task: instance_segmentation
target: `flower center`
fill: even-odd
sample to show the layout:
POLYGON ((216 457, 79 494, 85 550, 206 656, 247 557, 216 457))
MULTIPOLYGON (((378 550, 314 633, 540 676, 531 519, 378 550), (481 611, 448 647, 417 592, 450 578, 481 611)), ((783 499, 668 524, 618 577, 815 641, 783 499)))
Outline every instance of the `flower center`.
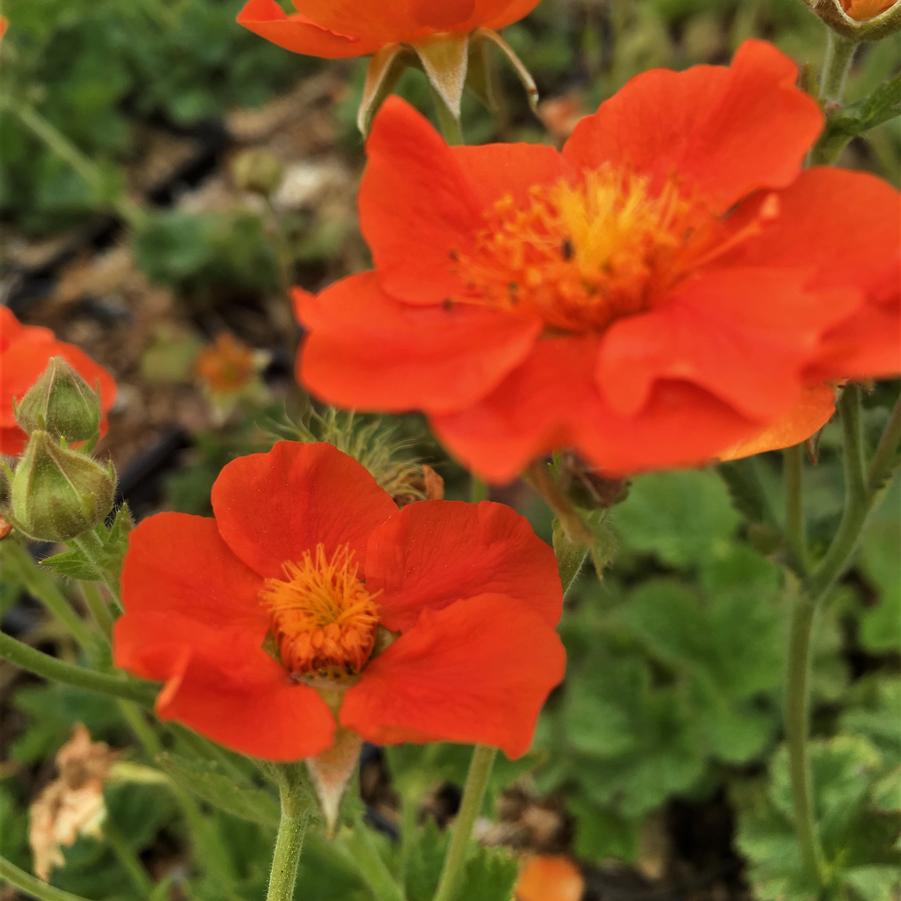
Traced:
POLYGON ((540 316, 550 328, 578 332, 603 330, 613 319, 646 310, 655 291, 675 281, 684 271, 683 261, 698 247, 707 245, 711 228, 716 228, 717 220, 707 209, 685 197, 671 181, 659 191, 652 191, 647 178, 605 167, 585 173, 579 181, 564 180, 531 188, 527 204, 519 207, 508 194, 485 213, 485 227, 479 232, 474 250, 468 254, 453 254, 465 286, 464 296, 451 299, 540 316))
POLYGON ((267 578, 259 598, 271 614, 272 631, 283 665, 294 675, 318 675, 338 678, 357 673, 365 664, 373 650, 380 611, 373 594, 368 591, 359 575, 354 553, 346 544, 329 556, 322 544, 317 544, 314 554, 307 550, 299 562, 288 561, 283 564, 284 579, 267 578))

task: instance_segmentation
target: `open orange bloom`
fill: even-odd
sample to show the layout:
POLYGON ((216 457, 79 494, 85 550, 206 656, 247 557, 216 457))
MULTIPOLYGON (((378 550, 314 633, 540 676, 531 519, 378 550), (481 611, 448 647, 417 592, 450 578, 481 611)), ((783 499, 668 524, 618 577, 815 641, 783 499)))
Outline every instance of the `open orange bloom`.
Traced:
POLYGON ((15 421, 13 402, 22 398, 41 375, 52 357, 62 356, 93 389, 98 389, 104 414, 113 406, 117 386, 110 374, 76 346, 57 340, 52 331, 43 327, 23 325, 8 308, 0 306, 0 454, 16 456, 24 449, 27 437, 15 421))
POLYGON ((801 170, 803 158, 823 125, 818 105, 795 86, 797 68, 773 46, 751 40, 739 50, 731 67, 698 66, 683 72, 656 70, 640 75, 579 124, 561 154, 549 147, 521 144, 450 148, 421 116, 399 100, 390 100, 374 122, 360 197, 361 225, 375 259, 375 271, 343 280, 316 297, 297 293, 298 316, 310 332, 299 361, 299 377, 313 392, 333 404, 376 410, 424 409, 438 435, 463 462, 488 479, 510 480, 537 454, 573 447, 599 468, 614 473, 703 462, 792 416, 815 384, 837 378, 884 375, 899 370, 899 198, 893 187, 869 175, 829 169, 801 170))
POLYGON ((238 16, 238 22, 251 31, 283 48, 299 54, 328 58, 368 56, 387 46, 395 44, 418 45, 437 37, 468 34, 480 28, 498 30, 524 17, 538 5, 539 0, 389 0, 295 0, 296 12, 288 16, 276 0, 249 0, 238 16))
POLYGON ((362 466, 330 445, 280 442, 270 452, 241 458, 224 467, 212 491, 214 519, 165 512, 147 519, 132 532, 121 581, 126 614, 115 624, 115 663, 138 675, 167 683, 156 701, 159 717, 179 721, 236 751, 271 760, 292 760, 320 754, 334 744, 337 723, 365 739, 383 744, 442 740, 496 745, 513 758, 528 750, 540 706, 564 673, 564 652, 555 631, 562 609, 562 593, 553 553, 514 510, 499 504, 422 501, 399 509, 362 466))

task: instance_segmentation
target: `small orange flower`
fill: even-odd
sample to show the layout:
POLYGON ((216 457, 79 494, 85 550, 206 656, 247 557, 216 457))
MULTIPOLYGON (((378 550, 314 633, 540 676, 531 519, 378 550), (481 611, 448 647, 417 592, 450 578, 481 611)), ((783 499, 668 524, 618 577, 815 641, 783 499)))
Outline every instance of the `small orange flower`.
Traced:
POLYGON ((528 750, 540 706, 563 675, 564 652, 555 631, 563 598, 553 554, 516 512, 500 504, 420 501, 399 509, 362 466, 330 445, 280 442, 270 452, 237 459, 223 469, 212 491, 214 519, 163 512, 141 523, 131 535, 122 578, 125 613, 114 629, 116 664, 142 677, 166 682, 156 704, 160 718, 176 720, 237 751, 270 760, 291 760, 323 754, 347 731, 381 744, 443 740, 493 745, 516 757, 528 750))
MULTIPOLYGON (((8 308, 0 306, 0 454, 14 456, 22 452, 26 442, 26 436, 16 422, 14 414, 14 401, 23 397, 45 369, 51 357, 62 356, 92 388, 99 388, 102 408, 105 414, 112 406, 117 389, 112 376, 77 347, 57 340, 49 329, 21 324, 8 308)), ((102 427, 105 431, 105 418, 102 427)))
POLYGON ((228 395, 240 393, 258 373, 253 351, 230 333, 222 333, 215 341, 198 355, 195 367, 198 377, 207 389, 214 395, 228 395))
POLYGON ((859 21, 873 18, 885 11, 895 4, 896 0, 841 0, 842 6, 845 12, 852 18, 859 21))
POLYGON ((413 45, 427 43, 430 39, 452 35, 466 35, 480 28, 499 30, 524 17, 538 5, 539 0, 389 0, 295 0, 296 12, 287 15, 276 0, 249 0, 238 16, 238 22, 251 31, 283 48, 299 54, 328 58, 368 56, 387 46, 398 44, 413 45))
POLYGON ((681 72, 657 70, 641 74, 579 124, 563 150, 524 144, 449 147, 422 117, 398 99, 388 101, 373 126, 360 196, 361 225, 375 261, 375 271, 343 280, 316 297, 298 292, 296 309, 309 334, 299 360, 299 379, 330 404, 381 411, 425 410, 437 434, 462 461, 486 478, 501 481, 515 477, 532 458, 555 449, 570 448, 608 474, 702 463, 794 416, 813 386, 834 379, 885 376, 899 371, 899 200, 897 190, 871 175, 824 168, 802 171, 802 162, 824 122, 818 104, 796 87, 797 66, 766 42, 750 41, 739 50, 731 67, 700 66, 681 72))

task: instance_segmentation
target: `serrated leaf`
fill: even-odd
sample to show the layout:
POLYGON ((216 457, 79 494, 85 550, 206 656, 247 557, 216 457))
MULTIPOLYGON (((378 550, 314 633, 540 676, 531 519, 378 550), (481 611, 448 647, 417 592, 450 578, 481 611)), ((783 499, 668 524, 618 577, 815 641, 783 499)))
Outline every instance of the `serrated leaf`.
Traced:
POLYGON ((724 553, 727 549, 740 521, 724 484, 713 471, 686 471, 649 474, 636 479, 632 485, 627 499, 612 511, 613 522, 626 548, 653 555, 675 568, 688 569, 724 553))
POLYGON ((886 122, 901 115, 901 75, 897 75, 878 86, 869 96, 855 103, 846 105, 828 117, 825 130, 818 144, 818 148, 825 158, 830 159, 849 141, 886 122))
POLYGON ((461 885, 455 897, 455 901, 512 901, 514 888, 518 873, 518 862, 509 852, 497 849, 479 848, 476 854, 467 862, 461 885))
POLYGON ((417 829, 413 838, 406 869, 405 885, 407 901, 430 901, 434 896, 440 876, 449 838, 448 832, 440 829, 435 821, 430 818, 421 828, 417 829))
POLYGON ((157 757, 158 765, 181 787, 195 794, 208 803, 234 816, 266 826, 277 826, 279 819, 278 805, 272 794, 262 788, 238 784, 213 762, 196 760, 166 752, 157 757))
POLYGON ((75 548, 41 559, 41 565, 49 568, 63 576, 80 581, 95 581, 97 577, 94 566, 79 549, 75 548))

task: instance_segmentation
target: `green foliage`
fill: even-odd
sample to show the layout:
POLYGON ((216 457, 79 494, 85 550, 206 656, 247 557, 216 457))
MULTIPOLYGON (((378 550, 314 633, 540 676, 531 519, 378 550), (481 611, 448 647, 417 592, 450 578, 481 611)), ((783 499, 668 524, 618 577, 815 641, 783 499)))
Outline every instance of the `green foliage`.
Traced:
MULTIPOLYGON (((901 854, 895 842, 901 823, 901 809, 887 803, 887 768, 893 763, 863 736, 842 735, 811 744, 816 819, 825 850, 828 877, 834 889, 854 901, 892 901, 897 884, 901 854)), ((760 901, 802 901, 815 893, 801 866, 793 829, 787 751, 783 747, 773 759, 765 788, 744 786, 739 792, 740 816, 738 846, 749 862, 751 882, 760 901)))
POLYGON ((730 539, 738 528, 739 518, 731 503, 727 489, 713 472, 686 471, 647 475, 635 481, 625 502, 614 509, 612 515, 614 524, 627 547, 643 553, 656 555, 663 562, 677 568, 699 565, 727 549, 730 539))
POLYGON ((110 573, 113 579, 118 579, 128 542, 128 536, 134 524, 132 516, 127 504, 123 504, 115 510, 110 527, 100 526, 94 532, 100 539, 96 562, 84 554, 81 549, 74 547, 41 560, 41 565, 48 567, 61 575, 75 580, 92 581, 98 580, 103 572, 110 573), (99 564, 101 571, 96 568, 99 564))
POLYGON ((221 302, 221 295, 232 296, 260 291, 274 290, 277 284, 277 265, 274 251, 259 218, 248 212, 238 210, 226 213, 197 214, 174 211, 154 214, 135 235, 134 251, 138 264, 152 281, 168 286, 198 303, 209 303, 216 297, 221 302))
POLYGON ((0 111, 0 213, 14 215, 23 228, 38 231, 57 229, 94 210, 106 208, 121 189, 124 180, 119 167, 137 151, 141 132, 133 127, 133 116, 166 120, 182 128, 216 118, 232 107, 259 104, 311 66, 290 54, 273 52, 263 41, 234 24, 241 0, 183 0, 177 4, 154 0, 123 4, 110 0, 7 0, 3 11, 12 24, 3 46, 2 93, 12 109, 31 108, 98 169, 99 180, 85 180, 60 154, 38 139, 15 112, 0 111))
POLYGON ((273 828, 278 824, 279 813, 278 802, 270 791, 256 786, 237 782, 233 773, 229 773, 221 766, 211 761, 203 761, 167 752, 158 757, 157 762, 176 784, 187 791, 195 794, 201 799, 233 816, 273 828))

